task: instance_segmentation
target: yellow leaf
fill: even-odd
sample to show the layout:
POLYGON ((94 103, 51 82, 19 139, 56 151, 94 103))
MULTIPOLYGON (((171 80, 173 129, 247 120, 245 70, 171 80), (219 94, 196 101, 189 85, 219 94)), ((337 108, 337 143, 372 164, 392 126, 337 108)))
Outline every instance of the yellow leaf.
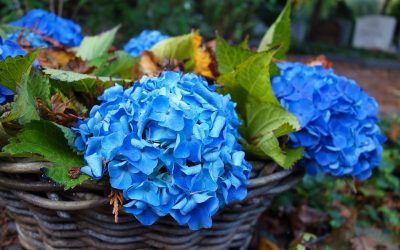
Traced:
POLYGON ((202 37, 198 34, 195 31, 192 35, 192 40, 194 51, 195 66, 195 70, 200 74, 206 77, 213 77, 212 70, 211 72, 210 66, 212 62, 212 59, 210 54, 207 50, 202 47, 202 37))
POLYGON ((266 239, 261 239, 259 243, 259 245, 258 250, 279 250, 279 247, 274 243, 266 239))

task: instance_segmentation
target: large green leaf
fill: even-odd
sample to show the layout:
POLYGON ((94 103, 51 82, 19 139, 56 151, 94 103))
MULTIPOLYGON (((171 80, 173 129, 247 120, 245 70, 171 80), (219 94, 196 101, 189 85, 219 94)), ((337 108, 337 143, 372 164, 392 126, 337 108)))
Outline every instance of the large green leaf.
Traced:
POLYGON ((95 75, 102 76, 117 76, 123 78, 131 78, 134 65, 139 61, 139 58, 135 58, 123 51, 118 51, 111 55, 105 55, 99 58, 95 59, 90 62, 92 65, 96 66, 96 70, 94 72, 95 75))
POLYGON ((1 24, 0 27, 0 37, 4 38, 2 39, 6 39, 8 38, 8 34, 12 33, 16 31, 21 30, 21 27, 18 27, 5 24, 1 24))
POLYGON ((229 93, 234 101, 238 103, 238 108, 240 113, 245 117, 245 105, 249 103, 271 103, 280 106, 279 102, 274 95, 270 82, 269 66, 274 53, 272 50, 267 52, 256 53, 237 66, 235 70, 231 72, 221 76, 216 81, 224 86, 221 91, 225 93, 229 93))
POLYGON ((22 84, 17 87, 17 95, 15 103, 13 104, 13 108, 16 112, 21 114, 19 120, 22 125, 32 120, 36 120, 40 119, 39 114, 38 107, 37 98, 40 98, 48 107, 50 104, 50 86, 48 77, 42 74, 37 71, 32 71, 27 81, 22 82, 22 84))
POLYGON ((88 36, 84 37, 83 41, 77 49, 76 54, 83 59, 89 61, 98 57, 100 57, 107 53, 108 48, 111 46, 115 38, 115 36, 120 26, 118 26, 108 31, 107 31, 95 36, 88 36))
POLYGON ((72 179, 68 174, 69 169, 72 167, 79 167, 83 166, 84 162, 82 157, 77 155, 68 145, 68 142, 60 128, 54 124, 48 121, 32 121, 26 125, 17 136, 11 139, 9 144, 3 148, 3 152, 9 155, 17 157, 29 154, 33 154, 39 156, 43 159, 52 162, 53 166, 48 169, 47 175, 56 182, 63 185, 66 189, 75 187, 91 177, 85 175, 81 175, 76 179, 72 179))
POLYGON ((99 77, 91 75, 82 74, 74 72, 54 69, 45 69, 44 73, 48 75, 51 81, 52 85, 61 90, 70 89, 79 92, 90 93, 88 92, 95 93, 96 91, 96 82, 101 86, 106 88, 110 86, 114 83, 119 83, 121 84, 131 82, 131 80, 127 79, 114 78, 106 77, 99 77))
POLYGON ((0 83, 7 88, 14 92, 16 91, 17 85, 23 81, 23 77, 25 77, 28 75, 34 61, 40 52, 40 49, 28 53, 26 56, 7 57, 4 61, 0 61, 0 83))
POLYGON ((240 130, 242 135, 248 143, 244 145, 245 150, 261 157, 270 157, 281 166, 285 168, 291 167, 294 163, 302 157, 303 153, 303 149, 301 148, 283 150, 280 145, 278 137, 296 131, 300 129, 300 125, 295 116, 287 111, 283 107, 268 103, 260 103, 256 104, 250 104, 246 105, 246 110, 247 118, 240 130))
POLYGON ((268 50, 277 46, 280 46, 277 52, 274 57, 278 59, 283 59, 287 51, 289 50, 291 37, 290 24, 291 4, 291 0, 287 0, 287 2, 283 10, 280 14, 275 22, 271 26, 263 37, 258 48, 258 52, 268 50))
POLYGON ((230 72, 234 70, 236 66, 237 66, 256 53, 244 48, 242 44, 238 46, 233 46, 229 44, 221 37, 217 37, 216 43, 216 58, 218 65, 218 70, 220 74, 225 74, 230 72))
POLYGON ((32 120, 40 120, 37 98, 40 98, 48 107, 50 104, 50 87, 49 80, 46 76, 35 70, 26 75, 30 72, 25 73, 23 77, 17 87, 15 101, 11 105, 11 111, 3 114, 0 118, 0 122, 7 122, 19 119, 20 124, 24 124, 32 120))
POLYGON ((174 37, 161 41, 152 47, 151 50, 155 56, 161 59, 172 59, 183 60, 192 59, 194 55, 194 51, 192 39, 192 34, 183 35, 174 37))

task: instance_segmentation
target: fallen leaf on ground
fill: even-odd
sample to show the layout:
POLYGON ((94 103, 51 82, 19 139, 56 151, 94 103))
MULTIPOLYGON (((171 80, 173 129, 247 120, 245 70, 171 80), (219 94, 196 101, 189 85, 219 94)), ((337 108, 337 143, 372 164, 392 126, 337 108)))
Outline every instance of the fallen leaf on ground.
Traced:
POLYGON ((365 236, 358 236, 360 237, 356 237, 350 240, 351 244, 353 250, 376 250, 376 248, 378 245, 378 244, 377 240, 371 237, 365 236))

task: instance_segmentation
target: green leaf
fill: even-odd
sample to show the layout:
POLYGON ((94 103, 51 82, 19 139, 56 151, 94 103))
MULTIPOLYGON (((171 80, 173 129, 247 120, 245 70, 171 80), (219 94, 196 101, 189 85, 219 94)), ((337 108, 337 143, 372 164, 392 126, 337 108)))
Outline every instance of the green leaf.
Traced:
POLYGON ((100 77, 89 75, 68 71, 53 69, 45 69, 44 73, 48 75, 51 81, 51 84, 60 89, 60 90, 71 89, 78 92, 90 93, 88 92, 95 93, 96 91, 96 80, 103 87, 108 88, 114 83, 119 83, 121 84, 132 81, 128 79, 117 79, 119 78, 112 79, 109 77, 100 77))
POLYGON ((233 46, 229 44, 221 37, 217 37, 216 44, 217 42, 216 49, 216 58, 218 65, 218 70, 220 74, 225 74, 235 70, 236 66, 242 63, 247 59, 255 54, 255 53, 247 49, 243 48, 243 44, 237 46, 233 46))
POLYGON ((67 138, 68 144, 73 150, 75 140, 77 136, 72 130, 71 128, 63 126, 63 125, 58 124, 54 123, 54 125, 56 125, 63 133, 66 140, 67 138))
POLYGON ((17 87, 15 101, 11 105, 11 112, 4 114, 0 117, 0 122, 6 122, 18 119, 20 124, 24 124, 32 120, 39 120, 40 118, 38 108, 37 98, 39 98, 48 106, 50 106, 50 86, 48 78, 37 71, 32 71, 28 76, 24 74, 20 84, 17 87))
POLYGON ((14 92, 16 91, 17 85, 23 81, 23 77, 28 75, 32 66, 32 64, 40 52, 41 48, 31 52, 24 56, 8 57, 4 60, 0 62, 0 81, 2 85, 14 92))
POLYGON ((15 105, 13 105, 13 109, 22 114, 19 120, 22 125, 32 120, 36 120, 40 119, 37 104, 37 98, 39 98, 48 106, 50 106, 50 86, 48 77, 36 71, 32 71, 28 80, 24 82, 19 86, 17 88, 17 95, 15 105))
POLYGON ((249 42, 249 37, 247 34, 246 36, 243 40, 238 46, 244 49, 250 49, 249 42))
POLYGON ((274 94, 270 83, 269 66, 274 53, 273 51, 269 51, 255 54, 237 66, 235 71, 229 73, 221 76, 217 80, 217 82, 224 85, 222 92, 231 94, 233 101, 237 102, 239 111, 245 117, 245 105, 249 103, 271 103, 280 106, 279 102, 276 98, 274 94))
POLYGON ((76 52, 77 56, 81 57, 83 60, 87 60, 89 61, 98 57, 100 57, 107 53, 108 48, 111 46, 115 38, 117 32, 120 26, 119 25, 114 28, 108 31, 98 34, 100 35, 92 36, 85 36, 81 44, 77 49, 76 52))
POLYGON ((26 125, 17 136, 11 139, 9 144, 3 148, 3 152, 16 157, 31 154, 37 155, 48 161, 49 161, 55 164, 48 169, 47 175, 57 183, 64 185, 65 189, 73 188, 74 187, 89 179, 90 177, 86 175, 81 175, 76 179, 72 179, 68 174, 68 170, 72 167, 81 167, 84 163, 83 159, 79 156, 70 148, 62 130, 54 124, 48 121, 32 121, 26 125))
POLYGON ((178 36, 163 40, 153 46, 150 51, 152 51, 157 58, 164 59, 175 59, 183 61, 183 60, 192 59, 194 56, 194 51, 192 39, 192 34, 178 36))
POLYGON ((291 0, 287 0, 287 2, 284 8, 276 20, 271 26, 263 37, 258 48, 259 52, 268 50, 277 46, 280 46, 276 54, 275 53, 275 58, 279 59, 283 59, 287 51, 289 50, 291 37, 290 24, 291 4, 291 0))
POLYGON ((270 64, 269 73, 271 77, 273 76, 277 76, 280 75, 280 70, 276 64, 275 63, 272 63, 270 64))
POLYGON ((102 57, 92 60, 89 64, 96 66, 96 70, 94 72, 95 75, 102 76, 117 76, 123 78, 131 78, 132 74, 132 70, 134 66, 139 60, 139 58, 135 58, 123 51, 118 51, 111 55, 106 55, 102 57))
POLYGON ((3 25, 0 25, 0 37, 4 38, 2 39, 6 39, 8 38, 8 34, 12 33, 16 31, 21 30, 21 27, 18 27, 5 24, 1 24, 3 25))
POLYGON ((244 149, 248 152, 264 158, 269 157, 271 158, 281 166, 285 168, 289 168, 298 160, 303 156, 303 148, 289 149, 285 151, 281 148, 278 137, 296 131, 300 129, 300 125, 295 116, 287 111, 283 107, 268 103, 258 103, 246 105, 246 110, 247 118, 240 129, 241 135, 245 138, 246 142, 244 149))

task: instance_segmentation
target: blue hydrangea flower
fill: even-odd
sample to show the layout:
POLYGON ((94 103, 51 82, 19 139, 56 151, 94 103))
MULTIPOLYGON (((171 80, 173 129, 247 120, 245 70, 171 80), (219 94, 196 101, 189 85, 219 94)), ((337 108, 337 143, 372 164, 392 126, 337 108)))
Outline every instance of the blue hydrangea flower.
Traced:
POLYGON ((305 148, 305 154, 301 164, 306 168, 307 172, 314 175, 319 172, 325 172, 335 176, 351 175, 360 180, 364 180, 370 177, 373 169, 380 164, 383 143, 385 139, 382 135, 377 123, 378 105, 374 98, 370 96, 359 87, 355 81, 337 75, 331 70, 324 69, 320 66, 311 67, 300 63, 277 63, 281 71, 281 75, 272 78, 272 84, 275 94, 285 108, 296 116, 301 124, 302 130, 298 132, 290 134, 292 146, 297 147, 301 146, 305 148))
POLYGON ((17 42, 18 39, 21 34, 26 40, 27 41, 28 41, 32 48, 37 48, 42 47, 46 48, 51 47, 50 43, 46 41, 43 37, 36 33, 27 31, 22 32, 22 35, 21 33, 21 31, 15 31, 15 32, 8 34, 8 39, 14 42, 17 42))
POLYGON ((166 39, 170 37, 166 35, 163 35, 160 31, 154 30, 144 30, 136 37, 131 38, 124 46, 124 50, 129 54, 134 57, 136 57, 140 56, 143 51, 151 49, 154 45, 161 41, 166 39))
MULTIPOLYGON (((12 41, 8 40, 3 40, 0 36, 0 60, 5 60, 7 57, 12 56, 10 57, 15 57, 19 55, 24 55, 26 54, 24 50, 16 43, 12 41)), ((13 99, 14 93, 10 90, 0 84, 0 104, 1 104, 12 101, 13 99)))
POLYGON ((75 148, 83 153, 87 165, 81 168, 82 172, 87 174, 98 180, 105 174, 109 174, 111 186, 122 191, 127 203, 123 206, 127 212, 132 214, 142 223, 146 225, 153 224, 159 217, 170 215, 180 224, 187 224, 192 230, 211 227, 212 223, 211 217, 223 206, 231 201, 243 199, 247 193, 246 186, 251 169, 250 165, 244 158, 244 154, 238 141, 239 136, 237 129, 240 124, 234 109, 235 105, 228 96, 224 96, 215 92, 215 88, 209 87, 205 79, 194 74, 183 74, 179 72, 164 71, 159 77, 150 78, 146 76, 125 91, 121 85, 116 85, 106 90, 100 98, 101 104, 93 107, 87 119, 78 122, 75 130, 78 136, 75 142, 75 148))
POLYGON ((81 42, 83 38, 81 32, 81 27, 75 23, 71 20, 58 16, 53 13, 40 9, 31 9, 25 16, 18 20, 9 23, 14 26, 25 27, 25 28, 34 30, 39 33, 51 38, 62 44, 66 46, 78 46, 81 42))

